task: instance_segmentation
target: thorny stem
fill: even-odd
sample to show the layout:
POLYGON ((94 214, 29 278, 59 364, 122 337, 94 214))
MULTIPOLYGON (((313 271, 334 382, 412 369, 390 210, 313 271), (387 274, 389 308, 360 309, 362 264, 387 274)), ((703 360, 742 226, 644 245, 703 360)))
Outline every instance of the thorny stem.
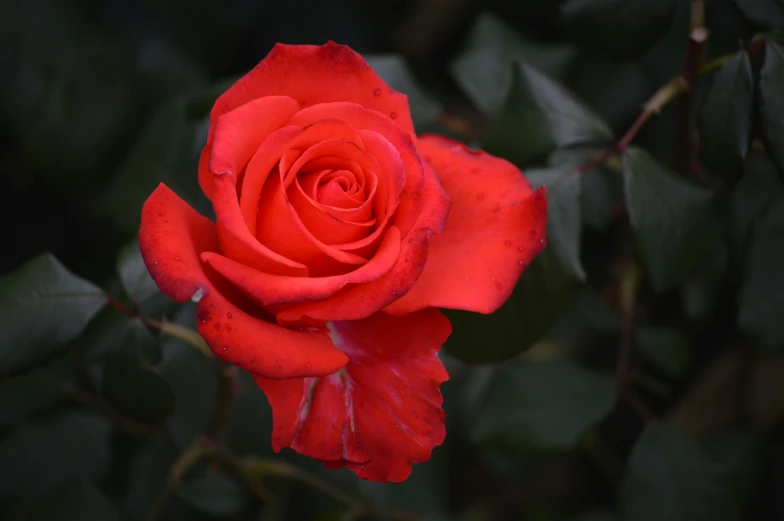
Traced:
POLYGON ((692 117, 694 97, 694 91, 699 78, 699 69, 704 61, 706 44, 709 34, 705 26, 705 0, 691 0, 691 18, 689 39, 682 66, 681 77, 686 86, 685 95, 680 99, 678 118, 678 150, 676 156, 676 164, 680 169, 693 172, 695 176, 700 177, 701 173, 697 165, 698 139, 692 117))
POLYGON ((377 509, 352 496, 317 476, 287 463, 273 460, 253 458, 245 461, 245 465, 250 475, 259 478, 270 476, 288 477, 302 482, 343 504, 349 509, 348 516, 350 520, 361 516, 374 514, 378 516, 397 521, 418 521, 418 517, 409 513, 395 510, 377 509))
POLYGON ((214 453, 214 448, 200 440, 198 440, 185 449, 180 456, 174 463, 171 468, 167 480, 166 485, 161 491, 156 499, 147 516, 145 521, 156 521, 161 515, 172 492, 178 487, 184 476, 190 468, 203 458, 214 453))
POLYGON ((626 265, 622 267, 620 275, 620 291, 619 300, 621 316, 621 329, 620 342, 616 370, 616 381, 620 391, 635 411, 647 422, 657 421, 657 416, 645 403, 632 385, 632 379, 629 368, 637 298, 641 280, 641 270, 635 262, 631 261, 626 265))
POLYGON ((218 380, 217 402, 215 406, 208 431, 208 436, 215 440, 221 439, 225 433, 227 427, 231 417, 231 412, 235 394, 234 389, 234 385, 236 374, 236 368, 233 366, 221 360, 215 359, 215 367, 217 372, 218 380))

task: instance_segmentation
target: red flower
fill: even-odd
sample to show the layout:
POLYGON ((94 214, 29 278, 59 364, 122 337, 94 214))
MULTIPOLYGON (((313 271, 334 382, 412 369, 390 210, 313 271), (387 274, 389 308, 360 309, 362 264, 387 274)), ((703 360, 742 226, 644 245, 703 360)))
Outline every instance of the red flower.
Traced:
POLYGON ((452 331, 449 322, 436 308, 455 308, 490 314, 509 297, 523 269, 544 246, 547 203, 542 191, 534 192, 519 170, 507 162, 438 136, 415 137, 406 97, 388 87, 360 56, 347 47, 330 43, 321 47, 277 45, 263 61, 216 100, 198 174, 201 187, 215 208, 216 224, 198 214, 164 185, 160 185, 144 204, 139 239, 145 263, 162 292, 181 302, 203 290, 197 313, 199 331, 217 356, 252 373, 273 405, 273 448, 289 447, 333 467, 346 466, 362 478, 378 481, 403 481, 415 463, 425 461, 446 436, 439 384, 449 378, 436 353, 452 331))

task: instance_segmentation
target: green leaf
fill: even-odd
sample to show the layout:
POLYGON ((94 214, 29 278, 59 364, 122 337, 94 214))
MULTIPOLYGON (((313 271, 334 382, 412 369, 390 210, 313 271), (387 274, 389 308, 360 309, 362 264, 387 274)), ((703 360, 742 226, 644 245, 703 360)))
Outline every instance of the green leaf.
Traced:
POLYGON ((257 385, 252 375, 244 371, 239 371, 235 383, 237 394, 232 405, 231 416, 227 432, 227 445, 236 453, 241 455, 248 454, 273 456, 270 440, 270 434, 272 430, 272 415, 271 408, 263 392, 257 385))
POLYGON ((489 123, 480 139, 482 146, 489 152, 506 158, 521 165, 550 152, 557 147, 594 144, 606 144, 612 137, 612 132, 602 119, 579 101, 564 87, 526 64, 518 63, 512 67, 512 85, 500 114, 489 123))
POLYGON ((676 0, 660 0, 653 2, 647 0, 569 0, 561 5, 561 15, 564 28, 577 42, 602 50, 617 60, 624 60, 638 56, 651 46, 666 32, 672 21, 675 10, 676 0))
MULTIPOLYGON (((583 171, 580 175, 581 188, 580 195, 581 220, 586 227, 601 231, 606 229, 612 219, 614 207, 623 203, 623 185, 621 177, 605 166, 599 166, 583 171)), ((558 148, 548 158, 548 167, 561 167, 568 166, 581 169, 597 161, 605 154, 604 150, 579 147, 575 148, 558 148)))
POLYGON ((141 255, 139 248, 138 241, 134 240, 120 251, 117 260, 117 269, 124 289, 133 302, 138 304, 155 294, 159 291, 155 283, 149 274, 141 255))
POLYGON ((708 165, 719 173, 728 181, 735 182, 740 176, 751 138, 754 89, 750 59, 746 51, 737 53, 723 66, 716 72, 702 107, 699 120, 700 140, 702 155, 708 165))
POLYGON ((4 72, 0 78, 0 121, 5 129, 12 130, 15 143, 25 160, 47 174, 47 181, 62 189, 80 193, 97 187, 116 156, 117 150, 137 123, 138 99, 135 88, 133 57, 108 35, 98 29, 103 26, 93 15, 87 2, 71 2, 67 5, 57 0, 12 0, 3 3, 3 21, 0 25, 0 65, 4 72))
POLYGON ((740 501, 730 476, 678 427, 661 424, 650 424, 635 444, 629 460, 626 474, 620 488, 622 519, 632 521, 726 521, 740 519, 740 501))
POLYGON ((480 405, 474 410, 475 416, 469 430, 469 437, 475 443, 491 446, 514 452, 523 452, 532 448, 543 450, 561 450, 574 447, 584 432, 601 421, 612 410, 616 397, 616 386, 613 378, 584 368, 567 359, 544 358, 524 360, 499 367, 481 398, 480 405))
POLYGON ((21 425, 0 444, 0 467, 3 471, 0 475, 0 502, 11 498, 28 499, 37 496, 48 488, 71 478, 102 479, 108 470, 110 461, 110 426, 106 420, 90 413, 74 412, 60 414, 42 422, 21 425))
POLYGON ((741 328, 759 342, 762 353, 773 355, 784 355, 784 277, 784 204, 784 198, 779 198, 769 211, 754 223, 739 304, 739 323, 741 328))
POLYGON ((563 77, 574 56, 574 50, 570 47, 559 44, 551 44, 526 40, 511 27, 498 18, 488 14, 482 14, 473 27, 464 48, 451 65, 452 75, 476 106, 490 115, 496 114, 503 106, 505 97, 512 85, 512 75, 509 68, 512 63, 524 62, 551 77, 558 79, 563 77))
POLYGON ((692 272, 707 250, 704 240, 711 213, 711 192, 678 176, 656 161, 644 150, 632 147, 623 155, 625 191, 628 211, 638 247, 654 288, 658 291, 665 291, 684 281, 692 272))
POLYGON ((760 95, 760 113, 763 136, 768 151, 779 169, 779 173, 784 180, 784 98, 781 94, 781 87, 784 83, 784 47, 771 40, 767 40, 765 59, 761 72, 759 85, 760 95))
POLYGON ((719 296, 724 286, 729 266, 729 253, 728 234, 723 224, 716 219, 712 219, 705 233, 704 240, 707 246, 707 253, 695 272, 682 286, 683 305, 686 318, 693 320, 707 319, 714 311, 719 301, 719 296))
POLYGON ((777 0, 735 0, 735 2, 747 18, 756 24, 766 27, 775 28, 784 26, 784 4, 777 0))
POLYGON ((66 343, 77 337, 106 303, 105 295, 99 287, 72 274, 52 254, 42 254, 26 263, 16 271, 0 279, 0 330, 4 332, 0 340, 0 377, 20 372, 51 359, 63 349, 66 343))
POLYGON ((641 351, 654 365, 658 369, 668 376, 674 379, 680 378, 688 368, 692 358, 692 349, 688 340, 682 332, 675 328, 652 326, 644 326, 637 328, 635 338, 641 351))
POLYGON ((403 57, 398 55, 367 55, 364 56, 375 72, 391 87, 407 96, 414 124, 418 131, 435 120, 442 110, 440 103, 424 90, 417 80, 403 57))
POLYGON ((140 324, 128 328, 122 339, 121 346, 108 361, 105 368, 102 389, 103 394, 115 410, 124 416, 146 423, 157 423, 173 414, 175 398, 171 387, 161 373, 147 361, 145 354, 158 351, 157 342, 150 332, 140 324))
POLYGON ((135 234, 138 230, 142 205, 151 192, 162 182, 195 208, 203 213, 208 212, 210 207, 198 184, 197 168, 200 154, 205 144, 209 126, 209 111, 214 101, 228 85, 220 84, 196 95, 180 97, 162 106, 149 121, 128 155, 101 205, 101 210, 111 218, 117 226, 129 233, 135 234))
POLYGON ((547 230, 548 243, 554 248, 560 262, 567 273, 581 281, 585 280, 585 273, 580 258, 581 220, 581 175, 577 169, 569 167, 527 170, 526 176, 533 187, 547 186, 548 209, 547 230))
POLYGON ((452 322, 453 332, 444 346, 448 353, 466 363, 477 364, 499 362, 514 356, 529 348, 548 330, 553 326, 569 304, 576 287, 576 282, 565 273, 558 260, 553 247, 547 246, 525 270, 509 300, 490 316, 455 310, 443 310, 452 322))
POLYGON ((52 409, 64 401, 67 397, 71 374, 71 359, 65 356, 59 358, 44 366, 36 368, 24 374, 11 378, 0 380, 0 430, 5 430, 21 419, 52 409))
POLYGON ((784 198, 784 183, 779 178, 777 169, 766 154, 761 152, 751 152, 747 158, 744 175, 736 186, 732 196, 732 218, 731 223, 733 247, 736 257, 744 257, 748 248, 748 242, 753 224, 761 216, 779 199, 784 198))
POLYGON ((112 503, 88 482, 82 479, 74 479, 54 487, 32 502, 31 507, 24 517, 24 521, 119 521, 120 519, 112 503))
POLYGON ((209 475, 200 478, 187 481, 181 484, 176 491, 177 496, 188 504, 201 511, 215 516, 224 517, 235 515, 241 511, 246 499, 244 492, 234 480, 220 475, 209 475))

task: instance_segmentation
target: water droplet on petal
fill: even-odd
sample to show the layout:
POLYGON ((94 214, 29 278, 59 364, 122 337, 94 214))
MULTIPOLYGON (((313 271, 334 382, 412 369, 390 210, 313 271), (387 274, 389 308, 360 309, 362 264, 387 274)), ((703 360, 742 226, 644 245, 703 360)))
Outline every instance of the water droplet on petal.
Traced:
POLYGON ((393 111, 390 115, 391 120, 392 119, 395 119, 397 116, 398 115, 394 112, 393 111))
POLYGON ((499 283, 496 284, 497 289, 501 290, 502 289, 502 285, 499 283))
POLYGON ((508 247, 512 246, 512 241, 507 239, 507 240, 504 241, 504 244, 508 247))
POLYGON ((375 89, 374 94, 374 96, 379 97, 381 93, 380 89, 375 89))
POLYGON ((519 251, 523 252, 525 251, 524 247, 520 246, 522 247, 519 247, 519 251))
POLYGON ((222 351, 225 351, 223 352, 227 351, 228 348, 229 347, 224 345, 222 348, 222 351))
POLYGON ((543 245, 544 243, 545 245, 545 241, 543 238, 539 240, 539 243, 543 245))
POLYGON ((227 318, 231 319, 232 318, 232 314, 231 312, 227 312, 227 318))
POLYGON ((413 243, 414 242, 414 238, 412 237, 408 239, 409 244, 410 243, 413 243))

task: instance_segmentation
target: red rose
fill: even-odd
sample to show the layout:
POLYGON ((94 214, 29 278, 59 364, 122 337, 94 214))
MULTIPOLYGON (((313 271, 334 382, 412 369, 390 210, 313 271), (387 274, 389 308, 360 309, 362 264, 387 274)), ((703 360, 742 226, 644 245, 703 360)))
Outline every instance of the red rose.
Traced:
POLYGON ((359 55, 347 47, 330 43, 321 47, 277 45, 267 57, 216 101, 198 173, 201 187, 215 208, 216 224, 198 214, 164 185, 160 185, 144 204, 139 239, 145 263, 162 292, 181 302, 202 290, 197 312, 198 330, 217 356, 252 373, 272 404, 274 428, 272 443, 276 452, 286 446, 335 468, 345 466, 362 478, 378 481, 404 481, 415 462, 424 462, 446 436, 439 385, 449 377, 436 354, 452 329, 437 307, 492 313, 509 297, 523 269, 544 246, 547 205, 543 191, 534 191, 517 168, 505 161, 437 136, 416 137, 406 97, 388 87, 359 55))

